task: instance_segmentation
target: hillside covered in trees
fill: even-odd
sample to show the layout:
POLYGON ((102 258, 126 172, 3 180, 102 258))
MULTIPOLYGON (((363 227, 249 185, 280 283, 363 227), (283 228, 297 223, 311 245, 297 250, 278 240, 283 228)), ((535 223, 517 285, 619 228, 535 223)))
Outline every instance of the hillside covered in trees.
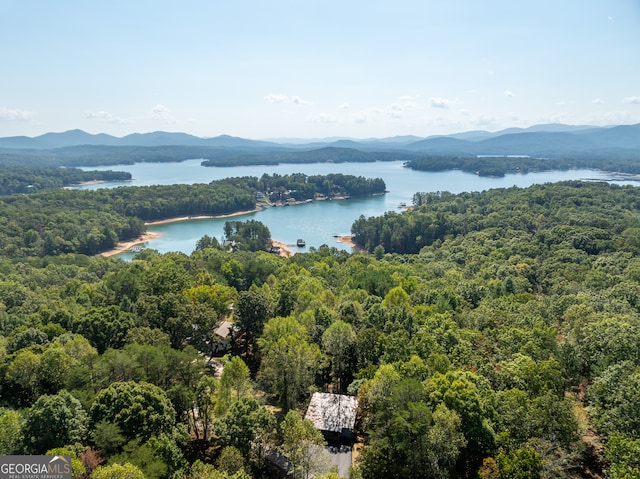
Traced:
MULTIPOLYGON (((285 259, 265 252, 229 251, 203 243, 191 255, 143 251, 131 262, 72 253, 33 255, 3 254, 0 263, 0 454, 44 453, 72 455, 76 477, 109 477, 113 474, 152 478, 228 478, 273 477, 269 459, 276 451, 289 458, 295 477, 331 477, 322 458, 323 437, 302 418, 312 391, 330 391, 357 396, 359 407, 356 428, 360 453, 352 472, 352 478, 631 478, 640 476, 640 407, 636 397, 640 386, 640 223, 638 190, 602 183, 570 182, 465 194, 416 194, 413 210, 358 220, 353 227, 355 241, 373 254, 350 254, 326 246, 285 259), (208 359, 219 341, 214 331, 226 319, 234 324, 232 344, 218 376, 208 359)), ((7 239, 10 224, 19 225, 19 211, 33 212, 51 201, 84 203, 92 214, 116 215, 111 208, 134 205, 164 190, 123 190, 111 198, 107 192, 78 192, 12 197, 1 208, 13 208, 2 230, 7 239)), ((244 181, 219 184, 249 201, 244 181)), ((174 187, 194 202, 207 186, 174 187)))
POLYGON ((546 158, 507 155, 493 156, 489 155, 477 156, 470 155, 460 156, 442 156, 426 155, 419 158, 408 161, 406 165, 412 169, 422 171, 436 171, 459 170, 484 176, 502 177, 510 173, 519 173, 524 174, 537 171, 545 171, 579 169, 596 169, 606 171, 630 174, 634 175, 640 173, 640 167, 634 155, 622 158, 580 156, 576 157, 546 158))
POLYGON ((92 255, 114 248, 118 242, 138 238, 145 230, 144 222, 185 216, 220 215, 256 209, 258 195, 276 201, 298 201, 312 199, 318 194, 329 199, 333 197, 381 194, 386 190, 383 180, 337 174, 322 176, 308 176, 303 174, 281 175, 272 176, 229 178, 205 184, 187 185, 170 185, 89 190, 50 190, 26 195, 20 194, 0 198, 0 208, 3 212, 0 222, 0 253, 6 257, 48 256, 69 253, 92 255))
POLYGON ((0 196, 34 193, 42 190, 55 189, 92 181, 125 181, 131 179, 131 174, 127 172, 111 171, 85 171, 77 168, 12 166, 4 165, 0 171, 0 196))

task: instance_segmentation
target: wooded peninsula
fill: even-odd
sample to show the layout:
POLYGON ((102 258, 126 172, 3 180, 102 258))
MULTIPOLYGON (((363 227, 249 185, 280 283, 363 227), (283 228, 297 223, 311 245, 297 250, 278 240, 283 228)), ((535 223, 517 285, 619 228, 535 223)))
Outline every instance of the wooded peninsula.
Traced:
POLYGON ((217 215, 252 209, 261 201, 307 201, 319 196, 383 194, 385 181, 345 176, 268 175, 215 181, 209 184, 119 188, 87 191, 55 189, 0 198, 0 454, 71 455, 74 477, 198 478, 339 477, 328 465, 327 438, 304 416, 313 391, 357 398, 352 478, 640 478, 640 250, 640 194, 637 187, 579 181, 458 194, 416 192, 411 209, 355 221, 352 240, 367 253, 349 253, 325 246, 286 258, 268 252, 269 229, 257 221, 228 221, 224 235, 235 248, 204 236, 190 255, 143 250, 131 262, 94 255, 145 232, 144 222, 186 215, 217 215))

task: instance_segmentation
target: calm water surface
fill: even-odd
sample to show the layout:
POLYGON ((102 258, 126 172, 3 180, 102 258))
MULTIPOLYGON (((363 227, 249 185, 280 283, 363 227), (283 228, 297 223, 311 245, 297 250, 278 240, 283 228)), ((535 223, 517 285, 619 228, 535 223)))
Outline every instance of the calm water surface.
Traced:
MULTIPOLYGON (((403 167, 403 162, 290 164, 271 166, 248 166, 220 168, 199 166, 202 160, 189 160, 181 163, 141 163, 130 165, 115 165, 93 169, 129 171, 134 179, 129 182, 116 182, 82 187, 88 190, 107 187, 205 183, 229 177, 251 176, 260 177, 264 174, 280 174, 303 173, 307 175, 322 175, 337 173, 383 179, 389 192, 383 196, 333 201, 325 201, 288 207, 267 208, 259 212, 238 216, 235 220, 257 219, 268 227, 273 239, 293 245, 299 237, 306 241, 306 248, 293 247, 295 251, 307 251, 311 247, 318 247, 324 244, 349 251, 350 247, 336 241, 333 235, 348 235, 354 221, 360 216, 378 216, 387 211, 401 211, 399 203, 411 204, 415 192, 448 191, 454 193, 518 186, 524 187, 536 184, 569 180, 611 180, 611 174, 589 170, 575 170, 506 175, 502 178, 481 177, 459 171, 433 172, 418 172, 403 167)), ((145 246, 163 253, 175 251, 190 254, 194 249, 197 240, 206 234, 220 239, 223 234, 223 225, 229 219, 205 219, 182 221, 169 224, 149 226, 147 230, 160 233, 162 237, 148 242, 145 246)), ((124 253, 121 257, 128 258, 132 254, 124 253)))

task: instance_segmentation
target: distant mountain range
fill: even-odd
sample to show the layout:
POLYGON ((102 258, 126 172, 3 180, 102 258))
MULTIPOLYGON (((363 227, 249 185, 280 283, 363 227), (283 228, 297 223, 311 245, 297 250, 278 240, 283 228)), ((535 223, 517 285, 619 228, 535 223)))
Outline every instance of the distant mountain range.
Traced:
POLYGON ((189 151, 206 156, 209 150, 217 156, 233 157, 234 153, 245 155, 257 155, 268 154, 273 157, 274 152, 312 151, 329 147, 367 152, 403 153, 409 155, 472 156, 485 155, 490 156, 523 155, 541 158, 574 158, 578 157, 595 158, 615 158, 640 159, 640 124, 608 127, 576 126, 557 124, 546 124, 524 128, 511 128, 496 132, 479 130, 422 138, 414 136, 362 139, 337 138, 317 139, 281 139, 266 141, 253 140, 225 135, 209 138, 198 137, 184 133, 156 132, 117 137, 106 134, 90 134, 81 130, 73 130, 60 133, 48 133, 35 137, 16 136, 0 138, 0 154, 22 154, 64 157, 63 150, 81 147, 108 151, 114 148, 130 151, 132 146, 142 150, 152 148, 156 152, 164 146, 177 147, 189 157, 189 151))
POLYGON ((49 149, 76 146, 139 146, 143 147, 174 146, 227 147, 252 147, 276 146, 277 144, 269 142, 251 140, 225 135, 218 136, 213 138, 203 138, 184 133, 165 132, 161 131, 141 134, 136 133, 121 137, 117 137, 103 133, 99 134, 91 134, 77 129, 59 133, 48 133, 35 137, 18 136, 0 138, 0 148, 13 149, 49 149))

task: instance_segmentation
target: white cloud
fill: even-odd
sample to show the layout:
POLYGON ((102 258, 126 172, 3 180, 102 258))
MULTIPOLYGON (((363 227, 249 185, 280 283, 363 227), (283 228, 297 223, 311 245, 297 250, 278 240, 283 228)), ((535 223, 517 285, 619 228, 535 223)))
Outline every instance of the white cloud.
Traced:
POLYGON ((298 105, 309 105, 312 103, 297 96, 293 96, 291 101, 295 104, 298 105))
POLYGON ((506 94, 504 95, 511 98, 515 96, 515 94, 510 90, 505 90, 504 94, 506 94))
POLYGON ((449 107, 452 102, 452 101, 439 97, 430 97, 429 99, 429 103, 432 108, 436 108, 445 109, 449 108, 449 107))
POLYGON ((497 122, 496 118, 488 115, 480 114, 481 115, 476 115, 471 118, 471 123, 476 126, 483 127, 489 127, 496 124, 497 122))
POLYGON ((351 120, 356 123, 365 123, 376 122, 383 118, 395 120, 403 119, 409 117, 411 111, 419 110, 423 108, 420 104, 414 101, 409 101, 410 98, 414 100, 414 97, 399 97, 406 101, 395 102, 383 107, 370 107, 364 110, 354 113, 351 120))
POLYGON ((270 93, 264 97, 264 100, 270 103, 287 103, 290 101, 288 96, 283 94, 278 94, 270 93))
POLYGON ((404 114, 403 115, 403 110, 401 109, 396 105, 392 105, 387 109, 383 109, 382 114, 390 118, 398 119, 403 118, 404 114))
POLYGON ((354 115, 354 122, 358 124, 362 124, 367 123, 370 121, 370 116, 365 112, 360 112, 354 115))
POLYGON ((270 93, 264 97, 264 100, 270 103, 292 103, 298 105, 308 105, 313 104, 309 101, 305 100, 298 96, 294 96, 290 97, 285 94, 280 94, 270 93))
POLYGON ((419 95, 413 96, 409 95, 406 95, 398 97, 398 100, 404 102, 412 102, 417 100, 421 98, 420 97, 419 95))
POLYGON ((338 109, 349 109, 350 106, 348 102, 347 104, 346 102, 338 106, 338 109))
POLYGON ((598 114, 594 114, 585 119, 579 121, 583 121, 587 124, 591 124, 603 126, 608 125, 634 124, 640 122, 640 117, 638 114, 634 114, 630 111, 611 111, 598 114))
POLYGON ((0 120, 11 121, 28 121, 32 119, 34 115, 32 112, 16 109, 11 109, 3 107, 0 107, 0 120))
POLYGON ((316 123, 337 123, 338 121, 337 117, 333 115, 324 113, 321 113, 321 114, 310 117, 310 121, 316 123))
POLYGON ((87 112, 85 116, 89 119, 96 119, 101 120, 105 123, 114 124, 131 124, 136 123, 132 119, 128 119, 119 117, 111 114, 111 113, 104 111, 99 111, 95 112, 87 112))
POLYGON ((151 119, 157 120, 164 121, 168 123, 173 123, 175 120, 169 108, 161 104, 157 104, 157 105, 153 107, 152 112, 151 119))
POLYGON ((591 103, 596 104, 604 104, 604 101, 602 99, 598 98, 595 99, 591 101, 593 102, 591 103))
POLYGON ((375 107, 371 107, 366 110, 367 115, 368 114, 373 115, 379 115, 390 116, 393 112, 393 110, 389 108, 375 107))
POLYGON ((393 117, 401 117, 404 112, 412 110, 417 110, 421 108, 419 104, 411 101, 412 102, 397 103, 393 103, 385 109, 381 109, 381 113, 386 114, 393 117))
POLYGON ((636 104, 640 104, 640 96, 630 96, 632 97, 628 97, 623 100, 625 103, 636 104))

